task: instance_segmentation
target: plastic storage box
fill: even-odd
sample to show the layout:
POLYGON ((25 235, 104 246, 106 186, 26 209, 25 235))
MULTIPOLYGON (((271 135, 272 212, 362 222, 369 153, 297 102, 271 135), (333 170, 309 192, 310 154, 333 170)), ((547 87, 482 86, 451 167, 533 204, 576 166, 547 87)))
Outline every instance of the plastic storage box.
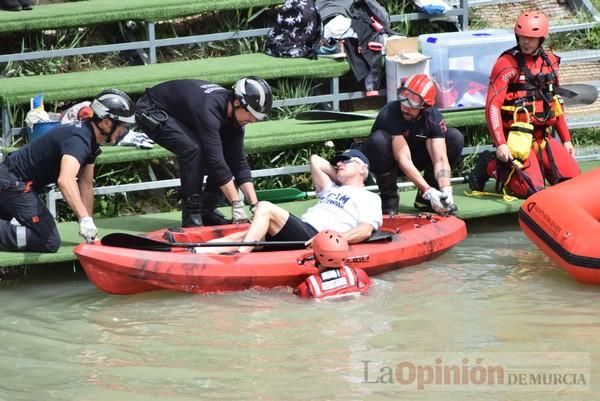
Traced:
POLYGON ((46 121, 40 122, 34 124, 32 129, 28 129, 28 142, 30 142, 37 138, 41 136, 52 129, 61 124, 61 121, 46 121))
POLYGON ((489 76, 495 62, 502 52, 516 45, 515 34, 511 31, 500 29, 488 29, 484 30, 420 35, 419 42, 421 53, 430 57, 430 73, 437 85, 436 105, 443 108, 476 107, 484 106, 489 82, 489 76))

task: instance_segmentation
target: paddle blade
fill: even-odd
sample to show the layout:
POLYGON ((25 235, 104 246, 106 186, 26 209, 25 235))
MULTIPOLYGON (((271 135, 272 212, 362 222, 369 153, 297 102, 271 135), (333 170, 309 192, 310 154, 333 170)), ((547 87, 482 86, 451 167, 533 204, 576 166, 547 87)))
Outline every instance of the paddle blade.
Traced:
POLYGON ((256 191, 257 195, 259 201, 269 201, 273 203, 288 202, 307 198, 307 193, 299 190, 296 188, 282 188, 278 189, 268 189, 256 191))
POLYGON ((589 105, 595 102, 598 97, 598 89, 595 85, 587 84, 566 84, 564 85, 560 85, 556 92, 563 98, 566 106, 589 105))
POLYGON ((143 250, 152 251, 169 252, 172 250, 172 246, 168 243, 151 239, 143 236, 124 233, 112 233, 104 236, 101 240, 101 245, 107 246, 143 250))
POLYGON ((375 115, 364 114, 358 113, 352 113, 333 111, 315 110, 309 111, 301 112, 296 115, 296 120, 304 120, 317 121, 321 120, 342 121, 355 121, 370 120, 375 119, 375 115))
POLYGON ((365 242, 372 242, 384 240, 390 240, 392 239, 394 235, 392 232, 387 231, 375 230, 371 235, 365 242))

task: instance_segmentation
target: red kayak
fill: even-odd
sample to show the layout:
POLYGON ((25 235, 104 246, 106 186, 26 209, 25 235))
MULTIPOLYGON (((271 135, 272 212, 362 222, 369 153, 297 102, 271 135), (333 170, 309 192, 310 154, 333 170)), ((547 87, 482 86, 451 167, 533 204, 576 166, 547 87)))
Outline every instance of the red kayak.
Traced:
MULTIPOLYGON (((74 251, 88 277, 99 289, 112 294, 129 294, 162 289, 199 293, 245 290, 254 287, 270 288, 280 286, 295 287, 316 271, 310 250, 258 251, 250 253, 222 254, 195 254, 190 251, 191 243, 202 243, 242 229, 246 229, 248 225, 227 225, 176 230, 160 230, 141 237, 142 243, 136 245, 137 249, 103 245, 98 241, 91 244, 84 243, 77 246, 74 251), (167 239, 176 245, 171 247, 167 239)), ((387 237, 352 245, 347 265, 364 269, 370 276, 433 259, 466 238, 467 233, 465 222, 453 216, 444 217, 436 215, 399 215, 385 218, 379 237, 387 237)))
POLYGON ((595 169, 574 178, 543 190, 529 197, 523 204, 519 212, 519 224, 526 235, 545 253, 578 282, 600 285, 600 249, 598 243, 600 236, 600 169, 595 169))

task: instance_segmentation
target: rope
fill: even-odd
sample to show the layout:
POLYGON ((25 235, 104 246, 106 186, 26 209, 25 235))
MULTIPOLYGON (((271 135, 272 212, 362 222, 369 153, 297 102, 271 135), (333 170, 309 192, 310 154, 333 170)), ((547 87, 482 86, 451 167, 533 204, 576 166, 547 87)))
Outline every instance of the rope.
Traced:
POLYGON ((480 198, 484 196, 490 196, 503 198, 501 199, 506 202, 511 202, 517 200, 518 198, 508 195, 503 189, 504 193, 503 194, 491 192, 481 191, 472 191, 470 192, 464 191, 464 195, 468 197, 476 197, 480 198))

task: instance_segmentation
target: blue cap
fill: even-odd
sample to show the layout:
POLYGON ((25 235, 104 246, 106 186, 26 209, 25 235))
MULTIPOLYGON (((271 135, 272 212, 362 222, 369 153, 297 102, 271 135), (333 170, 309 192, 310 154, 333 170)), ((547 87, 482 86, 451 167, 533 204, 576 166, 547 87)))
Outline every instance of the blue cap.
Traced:
POLYGON ((345 160, 350 159, 354 157, 359 159, 364 162, 369 167, 369 161, 366 155, 357 149, 350 149, 336 155, 330 160, 330 164, 335 165, 339 162, 345 160))

